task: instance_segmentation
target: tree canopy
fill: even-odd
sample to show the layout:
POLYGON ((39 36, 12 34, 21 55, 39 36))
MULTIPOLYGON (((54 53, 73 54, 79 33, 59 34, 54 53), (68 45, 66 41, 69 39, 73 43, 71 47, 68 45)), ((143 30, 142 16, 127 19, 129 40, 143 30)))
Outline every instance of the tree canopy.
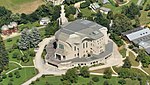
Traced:
POLYGON ((124 15, 122 14, 116 14, 115 17, 114 21, 113 19, 113 24, 111 29, 112 31, 113 32, 120 35, 123 31, 124 32, 133 28, 131 20, 124 15))
POLYGON ((9 60, 8 59, 8 55, 6 50, 5 47, 2 37, 0 37, 0 74, 5 68, 6 65, 7 67, 9 60))
POLYGON ((122 9, 122 13, 128 17, 128 18, 133 19, 136 17, 134 16, 140 16, 141 15, 139 5, 138 7, 135 3, 131 3, 130 6, 124 6, 122 9))

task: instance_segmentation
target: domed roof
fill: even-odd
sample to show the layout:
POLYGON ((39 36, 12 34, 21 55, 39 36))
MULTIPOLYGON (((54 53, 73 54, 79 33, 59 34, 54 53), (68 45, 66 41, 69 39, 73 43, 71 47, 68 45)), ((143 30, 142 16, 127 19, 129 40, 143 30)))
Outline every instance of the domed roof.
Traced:
POLYGON ((3 25, 1 28, 1 30, 9 30, 8 26, 7 25, 3 25))
POLYGON ((10 22, 10 25, 14 27, 17 27, 17 23, 15 22, 10 22))
POLYGON ((40 20, 42 21, 49 21, 51 20, 47 17, 45 17, 40 20))

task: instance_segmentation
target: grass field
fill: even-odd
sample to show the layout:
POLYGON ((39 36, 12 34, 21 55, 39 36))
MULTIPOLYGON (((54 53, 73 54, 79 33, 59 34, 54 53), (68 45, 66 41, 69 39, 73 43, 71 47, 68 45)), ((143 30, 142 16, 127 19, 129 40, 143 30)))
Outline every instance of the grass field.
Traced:
POLYGON ((44 3, 43 0, 0 0, 0 6, 3 6, 15 13, 28 13, 26 14, 31 13, 34 11, 34 10, 38 8, 38 6, 43 4, 44 3))
MULTIPOLYGON (((61 77, 57 76, 47 76, 44 78, 41 77, 38 82, 37 80, 35 83, 35 85, 45 85, 46 82, 48 82, 53 85, 60 85, 61 83, 61 79, 60 81, 61 77)), ((110 79, 104 79, 103 76, 98 76, 99 78, 99 82, 95 82, 94 85, 103 85, 103 83, 105 80, 109 80, 107 81, 112 85, 120 85, 118 84, 118 80, 120 80, 120 78, 114 77, 113 77, 110 79)), ((90 79, 94 76, 93 75, 89 78, 86 78, 80 77, 79 76, 78 83, 70 84, 73 85, 87 85, 87 83, 91 80, 93 79, 90 79)), ((139 82, 136 80, 134 80, 126 79, 126 83, 128 83, 125 85, 139 85, 139 82)))
POLYGON ((140 64, 136 61, 134 60, 136 59, 133 53, 131 52, 129 52, 129 57, 128 57, 130 61, 132 66, 138 66, 140 64))
POLYGON ((12 74, 13 72, 13 77, 11 78, 9 78, 8 75, 6 79, 2 79, 4 80, 1 82, 3 85, 9 85, 7 84, 11 81, 13 84, 14 85, 21 85, 23 83, 37 74, 37 72, 35 68, 23 68, 20 70, 18 70, 20 74, 21 77, 20 78, 16 78, 16 76, 15 76, 13 71, 12 74))

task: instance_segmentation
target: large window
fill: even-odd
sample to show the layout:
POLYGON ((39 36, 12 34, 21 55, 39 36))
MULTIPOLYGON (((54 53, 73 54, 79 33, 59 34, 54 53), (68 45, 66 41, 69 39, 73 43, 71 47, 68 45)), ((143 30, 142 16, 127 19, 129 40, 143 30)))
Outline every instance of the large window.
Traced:
POLYGON ((64 45, 60 44, 59 43, 59 48, 64 49, 64 45))
POLYGON ((85 48, 85 43, 83 43, 83 48, 85 48))
POLYGON ((74 51, 76 51, 76 46, 74 46, 74 51))
POLYGON ((88 47, 88 43, 86 41, 86 49, 88 47))

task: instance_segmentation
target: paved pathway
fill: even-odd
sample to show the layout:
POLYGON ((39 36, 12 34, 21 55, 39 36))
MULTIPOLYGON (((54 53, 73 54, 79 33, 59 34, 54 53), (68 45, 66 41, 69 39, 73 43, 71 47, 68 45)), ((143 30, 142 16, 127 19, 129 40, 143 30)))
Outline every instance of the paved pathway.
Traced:
MULTIPOLYGON (((131 44, 128 44, 124 41, 123 41, 125 45, 126 50, 127 48, 127 53, 132 52, 136 58, 138 56, 137 52, 136 54, 132 49, 129 49, 129 45, 131 44)), ((147 72, 142 69, 142 64, 143 63, 139 62, 139 66, 131 66, 131 68, 135 68, 140 70, 146 74, 147 75, 149 75, 147 72)))
MULTIPOLYGON (((95 73, 91 72, 90 74, 95 75, 105 75, 102 73, 95 73)), ((118 77, 120 75, 112 74, 112 76, 118 77)))
POLYGON ((49 75, 50 74, 59 75, 63 74, 67 71, 65 70, 60 70, 55 67, 49 65, 45 63, 41 56, 43 51, 45 47, 50 41, 50 40, 54 40, 54 36, 51 36, 53 37, 43 39, 43 41, 39 43, 39 49, 37 51, 34 61, 34 65, 37 70, 38 68, 39 73, 35 76, 24 83, 21 85, 28 85, 33 81, 34 81, 38 78, 39 78, 43 75, 49 75))
POLYGON ((140 5, 142 1, 143 0, 138 0, 137 5, 140 5))

